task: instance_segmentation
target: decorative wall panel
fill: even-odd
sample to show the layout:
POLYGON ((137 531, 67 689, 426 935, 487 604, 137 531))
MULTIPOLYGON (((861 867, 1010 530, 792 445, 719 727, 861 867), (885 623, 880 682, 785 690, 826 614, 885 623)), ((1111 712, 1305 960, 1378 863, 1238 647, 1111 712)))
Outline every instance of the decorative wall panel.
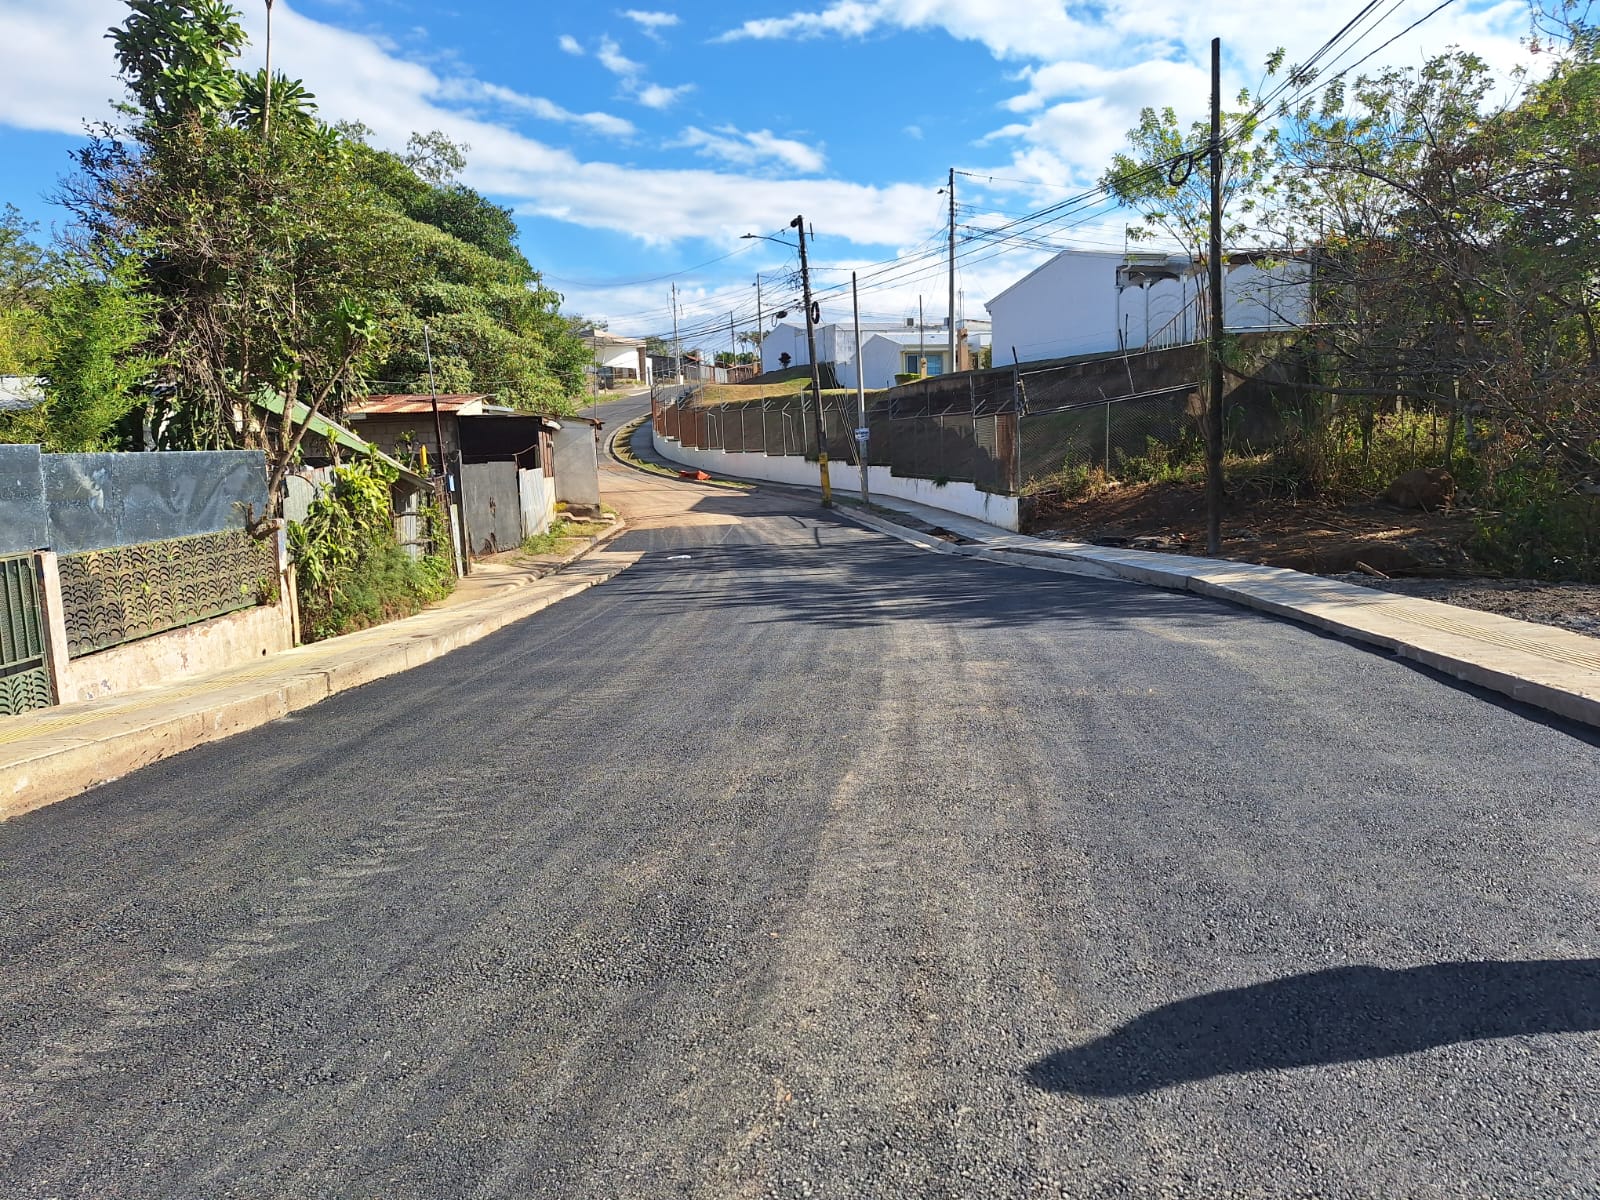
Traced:
POLYGON ((277 574, 274 542, 257 541, 241 531, 228 531, 63 556, 58 560, 70 656, 75 658, 130 641, 275 600, 277 574))

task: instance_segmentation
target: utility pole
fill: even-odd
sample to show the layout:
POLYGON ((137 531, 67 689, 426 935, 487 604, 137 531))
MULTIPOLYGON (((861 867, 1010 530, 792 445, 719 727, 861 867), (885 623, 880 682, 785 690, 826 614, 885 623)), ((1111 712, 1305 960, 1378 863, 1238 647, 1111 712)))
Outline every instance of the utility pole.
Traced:
POLYGON ((1211 42, 1211 124, 1210 169, 1211 196, 1208 265, 1210 294, 1210 325, 1208 341, 1207 430, 1206 462, 1207 554, 1215 556, 1221 551, 1221 514, 1223 499, 1223 440, 1224 410, 1222 361, 1224 324, 1222 253, 1222 197, 1223 155, 1220 108, 1220 37, 1211 42))
POLYGON ((948 310, 948 357, 947 372, 953 372, 957 369, 956 354, 956 214, 954 168, 950 167, 948 181, 949 201, 949 285, 948 310))
POLYGON ((683 380, 681 343, 679 339, 678 310, 676 298, 676 287, 675 282, 671 286, 671 300, 673 323, 673 333, 675 376, 675 384, 681 385, 683 380))
POLYGON ((823 417, 819 367, 816 349, 815 327, 819 311, 812 299, 806 245, 806 235, 803 215, 799 215, 789 224, 799 232, 799 249, 806 320, 806 326, 815 410, 814 417, 823 508, 832 506, 827 455, 825 425, 823 417))
POLYGON ((855 366, 857 377, 858 422, 855 434, 860 475, 861 498, 863 507, 869 507, 869 429, 866 415, 863 368, 861 358, 861 333, 856 273, 852 271, 852 299, 854 323, 855 353, 855 366))
POLYGON ((265 0, 266 12, 265 63, 265 81, 263 105, 263 141, 270 140, 270 112, 272 81, 271 52, 273 0, 265 0))
POLYGON ((729 315, 730 327, 730 348, 731 352, 730 365, 730 370, 737 365, 738 358, 737 343, 737 336, 735 330, 735 315, 731 310, 729 315))
POLYGON ((759 271, 757 272, 755 286, 757 292, 756 311, 756 340, 757 374, 765 372, 764 355, 762 349, 764 338, 761 283, 759 271))

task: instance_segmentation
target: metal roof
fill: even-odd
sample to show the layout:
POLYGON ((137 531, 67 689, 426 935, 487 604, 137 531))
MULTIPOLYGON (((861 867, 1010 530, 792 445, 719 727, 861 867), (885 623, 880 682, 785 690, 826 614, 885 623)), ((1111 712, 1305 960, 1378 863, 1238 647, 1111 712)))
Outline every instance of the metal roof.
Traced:
MULTIPOLYGON (((346 416, 361 416, 387 414, 405 415, 430 414, 433 410, 433 398, 425 394, 386 394, 370 396, 346 408, 346 416)), ((460 415, 476 415, 484 413, 510 414, 517 411, 507 406, 495 405, 493 394, 441 394, 436 397, 439 412, 460 415)))

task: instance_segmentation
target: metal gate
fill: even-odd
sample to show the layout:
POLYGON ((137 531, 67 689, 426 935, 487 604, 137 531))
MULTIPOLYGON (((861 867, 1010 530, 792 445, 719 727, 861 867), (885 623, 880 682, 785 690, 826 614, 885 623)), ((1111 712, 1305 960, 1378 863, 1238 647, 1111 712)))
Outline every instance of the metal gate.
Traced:
POLYGON ((52 703, 50 679, 46 662, 42 617, 34 555, 0 559, 0 715, 11 715, 48 706, 52 703))

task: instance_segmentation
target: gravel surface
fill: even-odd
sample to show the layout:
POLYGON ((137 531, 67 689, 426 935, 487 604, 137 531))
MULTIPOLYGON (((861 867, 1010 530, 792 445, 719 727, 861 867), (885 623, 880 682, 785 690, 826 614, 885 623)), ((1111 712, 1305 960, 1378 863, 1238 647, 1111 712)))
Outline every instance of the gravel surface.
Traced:
POLYGON ((1365 650, 1197 597, 925 554, 787 501, 654 483, 610 500, 633 517, 641 562, 609 583, 452 655, 0 827, 0 1195, 6 1197, 234 1198, 1083 1197, 1591 1197, 1600 1192, 1600 751, 1595 740, 1365 650))
POLYGON ((1358 572, 1332 577, 1371 588, 1448 603, 1566 629, 1593 636, 1600 636, 1600 584, 1561 584, 1527 580, 1402 578, 1383 579, 1358 572))

